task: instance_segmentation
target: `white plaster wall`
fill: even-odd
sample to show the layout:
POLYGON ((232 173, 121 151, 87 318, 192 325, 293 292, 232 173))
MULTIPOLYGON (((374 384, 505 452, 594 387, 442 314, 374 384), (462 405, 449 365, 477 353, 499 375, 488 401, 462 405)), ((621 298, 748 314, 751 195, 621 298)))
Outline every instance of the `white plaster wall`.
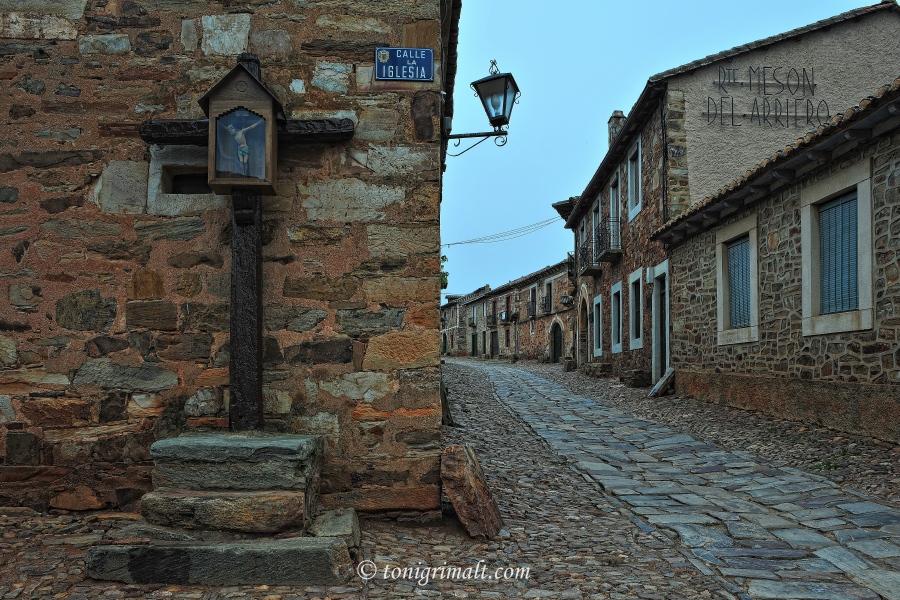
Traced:
POLYGON ((813 116, 811 125, 806 121, 806 100, 817 106, 824 100, 833 115, 857 104, 863 98, 874 93, 882 84, 891 82, 900 75, 900 13, 884 11, 771 46, 766 50, 755 50, 674 78, 669 82, 669 90, 683 90, 686 104, 685 123, 688 145, 687 153, 692 204, 698 202, 744 174, 746 170, 818 126, 818 120, 813 116), (813 96, 801 87, 794 96, 787 88, 779 93, 781 86, 773 81, 773 69, 768 70, 767 96, 758 86, 755 73, 752 92, 749 85, 749 68, 781 67, 776 76, 784 82, 790 69, 814 71, 816 88, 813 96), (734 99, 734 126, 730 114, 731 99, 724 100, 729 113, 709 123, 707 98, 712 97, 720 104, 723 96, 734 99), (721 73, 720 69, 734 69, 743 85, 726 84, 723 91, 716 83, 721 73), (777 124, 774 117, 776 99, 783 105, 787 100, 791 101, 791 117, 788 125, 782 108, 781 125, 777 124), (763 110, 766 98, 770 105, 769 125, 752 114, 755 99, 763 110), (793 115, 794 99, 802 110, 796 122, 793 115))

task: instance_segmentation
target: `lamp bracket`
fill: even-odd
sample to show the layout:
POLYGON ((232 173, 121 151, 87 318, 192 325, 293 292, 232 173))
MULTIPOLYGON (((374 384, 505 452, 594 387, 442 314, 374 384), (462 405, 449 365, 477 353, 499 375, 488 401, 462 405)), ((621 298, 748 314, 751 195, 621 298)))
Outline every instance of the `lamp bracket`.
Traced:
POLYGON ((468 138, 472 138, 485 137, 483 138, 501 136, 505 137, 508 133, 506 130, 498 129, 492 132, 473 133, 463 134, 454 134, 446 136, 447 139, 455 139, 455 140, 468 138))
POLYGON ((461 139, 476 138, 481 138, 480 140, 459 153, 454 154, 448 153, 447 155, 451 157, 457 157, 492 137, 494 138, 494 143, 499 147, 506 145, 508 131, 499 128, 492 132, 475 133, 467 134, 456 134, 447 136, 447 140, 454 139, 454 147, 458 147, 461 139))

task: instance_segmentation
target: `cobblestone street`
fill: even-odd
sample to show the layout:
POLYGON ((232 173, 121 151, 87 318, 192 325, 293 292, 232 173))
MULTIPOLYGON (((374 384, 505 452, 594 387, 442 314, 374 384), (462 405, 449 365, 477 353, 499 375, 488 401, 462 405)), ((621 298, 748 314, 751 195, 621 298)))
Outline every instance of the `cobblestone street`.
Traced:
MULTIPOLYGON (((0 598, 386 598, 409 597, 471 598, 659 598, 900 599, 900 513, 885 494, 871 496, 779 461, 778 441, 763 446, 769 459, 676 430, 677 418, 666 425, 635 415, 639 392, 606 380, 584 380, 555 366, 450 359, 443 369, 458 427, 444 427, 444 444, 467 443, 475 448, 507 525, 499 541, 470 540, 457 523, 427 524, 363 520, 362 558, 378 565, 377 575, 366 583, 355 576, 345 588, 234 587, 225 589, 115 584, 86 580, 82 572, 85 548, 102 539, 114 525, 137 516, 54 512, 43 517, 15 509, 0 517, 0 598), (481 567, 478 579, 424 580, 396 569, 438 567, 481 567)), ((737 421, 733 409, 711 406, 701 418, 737 421)), ((893 448, 879 446, 873 462, 890 462, 893 448)), ((658 407, 672 405, 673 399, 663 399, 658 407)), ((893 488, 879 481, 876 491, 893 488)), ((822 460, 832 451, 820 449, 822 460)))

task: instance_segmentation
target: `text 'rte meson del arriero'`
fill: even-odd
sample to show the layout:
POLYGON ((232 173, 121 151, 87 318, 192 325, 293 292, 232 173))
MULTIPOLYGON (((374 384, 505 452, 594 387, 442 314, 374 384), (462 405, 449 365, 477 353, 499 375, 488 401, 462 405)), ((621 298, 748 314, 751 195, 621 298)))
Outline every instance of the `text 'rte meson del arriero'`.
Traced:
POLYGON ((816 97, 815 73, 813 68, 803 68, 755 65, 744 68, 718 67, 717 77, 714 83, 715 95, 708 96, 706 116, 708 125, 717 125, 725 127, 738 127, 745 126, 814 128, 829 121, 831 116, 828 104, 825 100, 816 97))

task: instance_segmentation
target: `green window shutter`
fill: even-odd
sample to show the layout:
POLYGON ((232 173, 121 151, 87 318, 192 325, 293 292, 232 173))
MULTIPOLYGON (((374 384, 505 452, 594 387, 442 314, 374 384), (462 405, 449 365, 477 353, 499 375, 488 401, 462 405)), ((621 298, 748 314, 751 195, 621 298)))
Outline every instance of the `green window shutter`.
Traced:
POLYGON ((728 244, 727 249, 728 270, 729 280, 730 328, 743 328, 751 325, 751 302, 750 297, 751 283, 750 256, 751 258, 749 236, 745 236, 728 244))
POLYGON ((857 217, 857 196, 855 191, 842 197, 819 206, 821 267, 820 282, 820 315, 855 310, 859 308, 857 217))

